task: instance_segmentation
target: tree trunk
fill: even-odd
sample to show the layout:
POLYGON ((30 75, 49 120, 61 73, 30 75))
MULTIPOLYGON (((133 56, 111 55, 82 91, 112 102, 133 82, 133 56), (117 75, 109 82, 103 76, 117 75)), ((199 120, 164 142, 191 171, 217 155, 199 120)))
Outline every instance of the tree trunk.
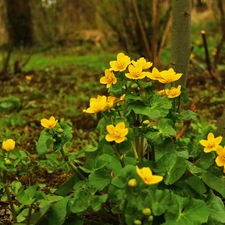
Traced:
POLYGON ((7 27, 9 39, 13 46, 17 46, 17 47, 22 45, 25 46, 31 46, 33 42, 33 36, 31 12, 30 5, 30 1, 28 0, 5 0, 7 17, 7 27))
POLYGON ((7 42, 8 37, 7 34, 6 28, 5 17, 5 4, 4 0, 0 0, 0 45, 6 42, 7 42))
POLYGON ((183 73, 182 77, 181 78, 177 83, 178 83, 184 86, 186 85, 189 60, 191 51, 191 4, 192 0, 172 0, 172 39, 171 60, 171 64, 174 69, 175 72, 179 73, 183 73))

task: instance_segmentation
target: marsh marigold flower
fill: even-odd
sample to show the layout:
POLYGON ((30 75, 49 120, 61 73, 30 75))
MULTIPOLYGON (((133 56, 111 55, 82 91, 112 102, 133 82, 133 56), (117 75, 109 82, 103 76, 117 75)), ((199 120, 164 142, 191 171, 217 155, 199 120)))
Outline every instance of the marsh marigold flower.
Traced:
POLYGON ((173 98, 178 97, 181 93, 181 86, 180 84, 177 88, 173 87, 170 89, 166 89, 165 92, 168 97, 169 98, 173 98))
POLYGON ((164 84, 173 82, 179 80, 182 75, 182 73, 177 73, 171 68, 168 70, 164 70, 160 72, 160 76, 162 76, 157 79, 159 82, 164 84))
POLYGON ((133 60, 131 61, 134 66, 136 67, 137 66, 141 66, 143 70, 148 69, 152 66, 152 62, 146 62, 145 58, 143 57, 140 58, 136 61, 133 60))
POLYGON ((8 139, 2 142, 2 149, 4 149, 6 151, 10 151, 14 150, 15 146, 15 141, 12 139, 8 139))
POLYGON ((161 90, 157 92, 159 96, 165 96, 166 94, 165 90, 161 90))
POLYGON ((137 173, 144 182, 145 184, 149 185, 153 185, 158 183, 162 181, 163 179, 163 177, 161 176, 153 175, 151 169, 148 167, 144 167, 140 169, 139 169, 137 165, 136 168, 137 173))
POLYGON ((217 165, 217 166, 222 167, 223 165, 224 169, 223 171, 225 174, 225 147, 219 146, 218 145, 216 152, 218 156, 216 157, 215 161, 217 165))
POLYGON ((148 75, 149 75, 150 72, 143 72, 142 70, 142 66, 138 65, 137 66, 129 65, 128 69, 129 73, 125 73, 125 75, 127 78, 134 79, 142 79, 146 77, 148 75))
POLYGON ((213 133, 209 133, 207 137, 207 140, 201 140, 200 143, 203 147, 204 145, 204 152, 208 153, 212 151, 216 151, 219 146, 219 144, 220 144, 222 140, 222 136, 220 136, 216 138, 215 138, 213 133))
POLYGON ((48 119, 44 118, 45 119, 41 119, 41 125, 46 128, 49 129, 51 129, 55 127, 58 121, 57 119, 56 121, 54 116, 52 116, 48 119))
POLYGON ((146 76, 153 80, 156 80, 161 79, 161 75, 159 71, 155 66, 152 70, 152 72, 148 72, 150 73, 146 76))
POLYGON ((97 98, 91 98, 90 101, 90 107, 88 109, 84 110, 83 111, 83 112, 90 113, 96 113, 105 111, 113 107, 114 101, 114 99, 109 97, 108 98, 105 96, 101 96, 99 94, 97 98))
POLYGON ((116 125, 117 126, 112 125, 108 125, 106 128, 106 129, 108 133, 105 138, 108 142, 116 141, 114 142, 119 143, 120 143, 126 140, 126 136, 128 133, 128 128, 125 127, 125 123, 123 122, 121 122, 116 125))
POLYGON ((127 66, 131 63, 130 59, 131 58, 127 56, 123 53, 119 53, 117 56, 117 60, 115 61, 111 61, 110 64, 111 68, 109 69, 115 71, 119 71, 121 72, 125 70, 126 70, 127 66))
POLYGON ((109 88, 111 85, 116 83, 117 81, 117 80, 113 72, 112 72, 108 69, 106 69, 105 72, 105 76, 100 79, 100 83, 102 84, 106 84, 106 88, 109 88))

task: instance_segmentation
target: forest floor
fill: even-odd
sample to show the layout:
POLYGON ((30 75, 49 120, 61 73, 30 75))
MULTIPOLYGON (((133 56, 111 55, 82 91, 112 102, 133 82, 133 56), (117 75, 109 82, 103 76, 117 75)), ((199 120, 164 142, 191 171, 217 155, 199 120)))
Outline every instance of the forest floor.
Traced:
MULTIPOLYGON (((9 138, 16 140, 16 147, 21 150, 28 151, 31 157, 37 158, 36 145, 39 135, 42 130, 40 123, 41 118, 48 118, 53 115, 58 119, 67 121, 73 127, 73 140, 69 145, 71 152, 78 152, 83 150, 88 146, 93 145, 97 139, 97 134, 95 130, 99 118, 81 112, 88 106, 90 97, 95 97, 99 94, 106 94, 105 85, 99 84, 99 80, 104 74, 104 69, 109 68, 109 61, 114 60, 117 53, 106 53, 101 51, 93 54, 78 55, 74 56, 70 50, 70 55, 61 54, 52 56, 52 54, 35 54, 27 66, 22 73, 11 76, 9 80, 0 82, 1 93, 0 106, 0 130, 1 140, 9 138)), ((207 124, 207 129, 211 129, 222 114, 225 97, 225 93, 223 88, 224 84, 225 71, 221 71, 219 82, 212 78, 206 71, 199 68, 196 63, 191 62, 189 69, 189 77, 187 83, 188 94, 190 101, 196 103, 198 123, 207 124)), ((24 185, 35 184, 45 184, 45 191, 47 192, 60 186, 71 175, 66 165, 62 163, 57 163, 58 157, 54 162, 48 163, 47 158, 39 160, 38 168, 38 172, 34 174, 30 173, 22 178, 11 176, 10 179, 19 179, 24 185)), ((184 107, 190 107, 190 104, 184 107)))

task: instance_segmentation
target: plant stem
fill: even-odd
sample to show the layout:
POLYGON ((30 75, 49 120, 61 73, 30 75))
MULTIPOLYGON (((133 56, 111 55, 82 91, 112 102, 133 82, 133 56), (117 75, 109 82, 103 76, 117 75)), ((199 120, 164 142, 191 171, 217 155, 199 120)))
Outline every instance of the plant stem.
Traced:
POLYGON ((137 152, 136 149, 134 142, 133 141, 131 142, 134 154, 135 158, 137 158, 138 160, 139 157, 137 152))
POLYGON ((17 219, 16 214, 13 203, 11 196, 11 194, 7 184, 7 171, 3 170, 3 175, 2 180, 3 184, 7 197, 10 207, 14 223, 15 224, 17 223, 17 219))
POLYGON ((64 149, 60 149, 61 155, 62 153, 63 158, 69 165, 73 170, 80 178, 80 179, 85 180, 86 180, 85 176, 79 171, 77 166, 76 166, 69 160, 68 159, 68 158, 65 154, 64 149))
POLYGON ((28 214, 27 218, 26 225, 29 225, 30 224, 31 214, 32 212, 32 208, 33 204, 31 204, 31 206, 29 208, 28 214))
MULTIPOLYGON (((115 147, 113 146, 114 151, 117 156, 119 159, 122 167, 125 167, 125 163, 123 159, 115 147)), ((119 146, 119 145, 118 144, 118 146, 119 146)))

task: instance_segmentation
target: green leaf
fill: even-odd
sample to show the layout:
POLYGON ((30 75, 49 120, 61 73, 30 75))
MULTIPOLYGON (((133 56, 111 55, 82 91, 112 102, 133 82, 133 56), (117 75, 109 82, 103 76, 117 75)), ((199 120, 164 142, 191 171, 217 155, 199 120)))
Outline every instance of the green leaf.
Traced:
POLYGON ((29 186, 26 190, 22 189, 18 194, 17 198, 20 203, 24 205, 31 205, 35 200, 34 195, 35 197, 36 190, 36 186, 29 186))
POLYGON ((215 152, 210 152, 208 153, 202 152, 200 159, 200 164, 203 169, 208 169, 215 161, 215 152))
POLYGON ((173 195, 172 199, 172 203, 171 207, 169 207, 165 214, 165 218, 166 222, 162 225, 199 225, 204 223, 207 222, 209 214, 209 210, 203 200, 193 199, 184 198, 177 195, 173 195))
POLYGON ((74 192, 74 197, 76 198, 71 198, 70 202, 71 202, 70 210, 74 213, 83 213, 87 211, 90 207, 91 203, 90 204, 91 200, 92 194, 91 192, 85 189, 83 190, 81 189, 77 191, 76 194, 74 192))
POLYGON ((111 94, 116 97, 121 97, 122 95, 123 85, 124 87, 124 82, 119 80, 116 82, 116 84, 110 86, 109 90, 108 90, 110 94, 111 94))
POLYGON ((203 194, 207 191, 203 181, 198 177, 196 176, 190 176, 187 181, 187 182, 197 193, 202 194, 203 194))
POLYGON ((93 171, 89 176, 90 185, 97 189, 97 190, 101 190, 100 191, 104 189, 110 182, 112 178, 109 171, 103 168, 104 169, 98 169, 93 171))
POLYGON ((109 198, 112 203, 117 205, 124 201, 124 196, 126 192, 125 189, 126 191, 127 184, 129 180, 134 178, 138 175, 137 174, 135 166, 131 165, 126 165, 125 167, 121 169, 119 174, 115 177, 112 180, 109 186, 108 191, 109 198))
POLYGON ((164 175, 164 179, 163 179, 165 184, 170 185, 177 181, 183 175, 186 170, 186 159, 181 157, 176 156, 175 154, 168 153, 161 157, 160 159, 157 163, 157 174, 162 175, 164 175))
POLYGON ((86 162, 85 163, 84 167, 81 167, 82 170, 87 173, 90 173, 95 170, 100 169, 106 166, 111 161, 112 157, 111 155, 107 154, 103 154, 94 159, 90 158, 87 158, 86 162))
POLYGON ((56 137, 56 142, 55 142, 53 147, 54 151, 58 151, 62 149, 63 149, 64 146, 71 140, 73 136, 72 135, 72 128, 68 125, 65 123, 60 123, 60 127, 63 129, 63 133, 59 134, 62 136, 60 137, 56 137))
POLYGON ((191 174, 196 175, 198 175, 202 173, 203 172, 205 171, 201 168, 199 167, 198 167, 192 163, 188 161, 186 162, 187 164, 187 168, 191 174))
POLYGON ((165 96, 166 97, 161 97, 157 94, 154 94, 151 99, 150 102, 150 106, 145 105, 143 102, 139 101, 129 104, 128 108, 127 109, 129 113, 132 109, 136 114, 144 115, 147 116, 152 119, 156 119, 161 117, 165 117, 168 115, 169 111, 169 110, 172 106, 172 101, 165 96))
POLYGON ((225 197, 225 179, 223 177, 219 177, 212 174, 208 172, 204 172, 202 175, 202 179, 205 183, 206 184, 211 188, 215 190, 223 196, 224 199, 225 197))
POLYGON ((60 186, 54 193, 58 195, 64 196, 64 197, 73 190, 73 188, 76 182, 78 182, 80 180, 79 176, 75 173, 74 172, 73 176, 60 186))
POLYGON ((167 118, 163 118, 161 119, 157 122, 156 126, 159 131, 159 133, 161 133, 163 137, 167 137, 174 136, 176 135, 176 131, 173 129, 174 123, 173 125, 173 121, 167 118))
POLYGON ((43 155, 43 154, 47 153, 47 150, 50 144, 54 143, 55 140, 53 138, 51 133, 45 130, 43 130, 40 134, 40 136, 36 145, 36 148, 39 155, 43 155))
POLYGON ((51 207, 51 204, 49 204, 41 208, 40 209, 39 211, 31 215, 30 225, 31 224, 44 224, 39 222, 41 222, 41 221, 46 215, 51 207))
POLYGON ((108 197, 108 195, 106 194, 102 194, 104 195, 97 196, 93 196, 91 200, 91 205, 92 209, 96 212, 100 210, 103 203, 105 203, 108 197))
POLYGON ((215 196, 213 192, 212 193, 211 189, 208 197, 206 201, 206 205, 207 205, 210 211, 210 213, 209 217, 213 220, 221 222, 224 224, 225 222, 225 209, 224 204, 222 200, 222 199, 217 196, 215 196))
POLYGON ((165 189, 164 191, 160 190, 156 190, 156 192, 151 192, 149 191, 150 200, 152 211, 155 216, 159 216, 163 214, 166 210, 170 204, 171 202, 171 194, 169 190, 165 189))
POLYGON ((63 225, 65 220, 67 216, 67 206, 68 202, 71 197, 72 196, 66 196, 66 197, 59 201, 53 205, 50 212, 48 216, 48 225, 63 225))
POLYGON ((186 121, 191 120, 196 118, 196 113, 190 110, 186 110, 180 113, 180 119, 184 121, 186 121))

